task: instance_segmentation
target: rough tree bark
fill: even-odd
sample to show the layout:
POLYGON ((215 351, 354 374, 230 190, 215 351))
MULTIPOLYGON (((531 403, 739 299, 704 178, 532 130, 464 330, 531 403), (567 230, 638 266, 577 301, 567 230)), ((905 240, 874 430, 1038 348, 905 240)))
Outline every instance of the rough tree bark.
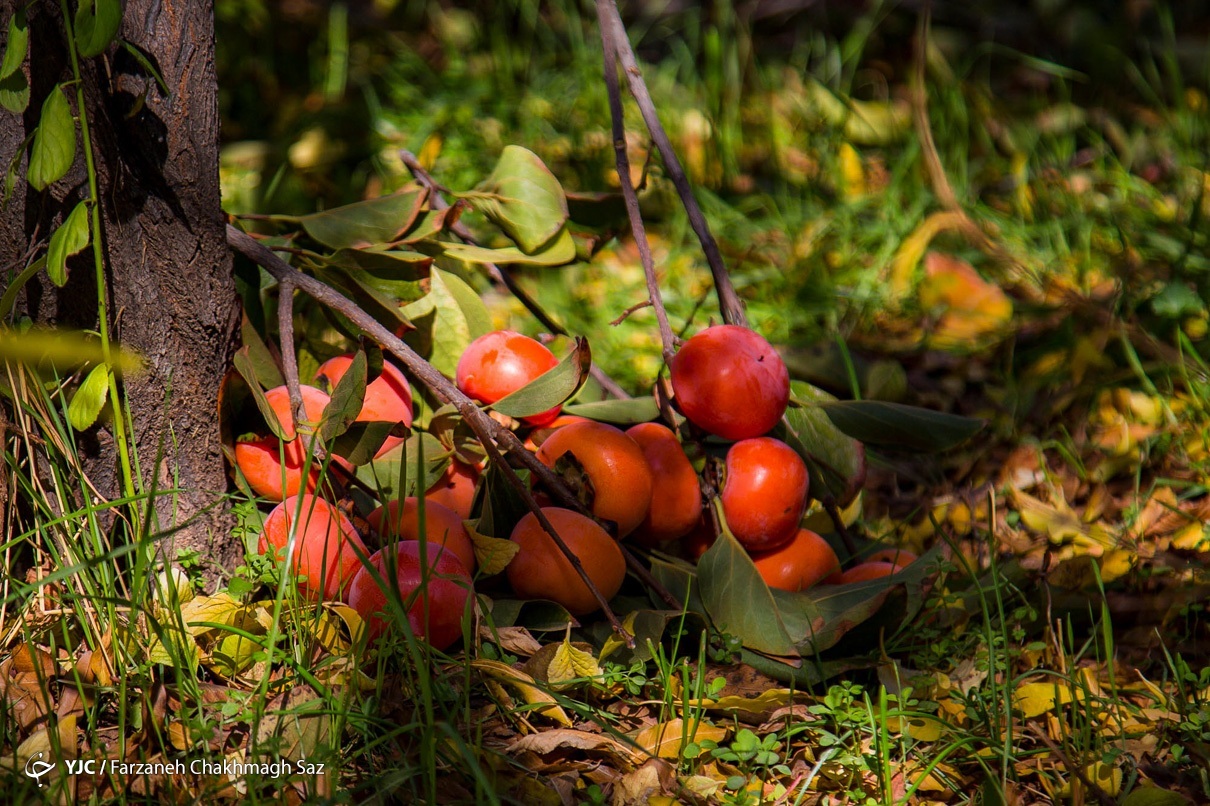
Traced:
MULTIPOLYGON (((144 355, 149 371, 125 383, 133 418, 134 443, 146 488, 154 483, 156 489, 182 488, 180 494, 157 498, 157 529, 167 533, 161 551, 170 558, 183 548, 199 551, 212 579, 237 560, 242 550, 230 537, 229 518, 219 499, 227 487, 217 419, 217 393, 238 335, 239 308, 225 235, 218 181, 219 126, 212 3, 192 0, 128 0, 119 36, 141 49, 160 72, 170 93, 165 94, 147 70, 119 45, 81 65, 102 205, 111 333, 119 343, 144 355)), ((72 78, 59 4, 47 1, 29 5, 31 57, 24 66, 33 92, 23 117, 0 111, 0 158, 6 164, 36 125, 42 102, 56 84, 72 78)), ((0 214, 0 266, 7 267, 53 229, 89 189, 81 149, 70 173, 40 194, 22 182, 0 214)), ((97 328, 96 284, 89 249, 69 260, 69 283, 60 290, 41 277, 27 287, 20 306, 35 321, 75 328, 97 328)), ((81 439, 89 476, 105 494, 117 496, 122 486, 111 427, 101 422, 81 439)), ((23 0, 0 0, 0 20, 6 20, 23 0)), ((75 113, 75 94, 68 92, 75 113)))

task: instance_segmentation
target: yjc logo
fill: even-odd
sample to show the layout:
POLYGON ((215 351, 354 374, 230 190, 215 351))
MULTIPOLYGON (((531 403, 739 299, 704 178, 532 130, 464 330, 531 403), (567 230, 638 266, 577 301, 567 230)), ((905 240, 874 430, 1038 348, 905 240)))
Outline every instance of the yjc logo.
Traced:
POLYGON ((33 755, 28 759, 24 769, 25 774, 29 777, 35 780, 40 789, 43 785, 41 777, 54 768, 54 764, 42 761, 45 754, 42 750, 33 755))

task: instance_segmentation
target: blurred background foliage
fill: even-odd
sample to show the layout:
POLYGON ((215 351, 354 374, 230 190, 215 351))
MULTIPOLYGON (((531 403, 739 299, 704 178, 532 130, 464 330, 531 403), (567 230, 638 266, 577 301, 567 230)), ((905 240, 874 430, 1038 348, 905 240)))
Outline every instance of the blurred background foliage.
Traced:
MULTIPOLYGON (((1210 268, 1204 217, 1210 208, 1207 16, 1198 4, 1134 0, 935 3, 925 82, 936 150, 960 201, 1024 267, 1028 289, 957 235, 941 233, 936 241, 1024 299, 1018 310, 1047 309, 1053 282, 1094 298, 1167 345, 1204 341, 1210 268)), ((919 347, 912 323, 926 316, 918 272, 908 293, 887 282, 888 266, 937 207, 910 117, 914 36, 923 2, 834 3, 808 0, 671 2, 622 4, 660 114, 686 165, 757 328, 777 342, 805 350, 800 373, 845 392, 850 384, 809 351, 840 340, 879 352, 919 347)), ((222 173, 226 208, 232 213, 303 213, 383 193, 409 181, 397 150, 410 149, 449 189, 467 190, 488 173, 504 144, 519 143, 539 154, 571 192, 617 188, 593 3, 570 0, 493 0, 481 3, 378 1, 218 0, 218 64, 224 142, 222 173)), ((639 310, 617 328, 607 324, 645 296, 637 257, 627 241, 605 240, 598 260, 526 274, 526 285, 572 332, 588 334, 604 368, 635 390, 648 384, 660 366, 652 312, 639 310)), ((643 210, 653 232, 674 327, 696 327, 716 314, 707 270, 657 159, 649 163, 643 210)), ((1013 368, 1079 346, 1079 322, 1016 342, 1013 368)), ((498 324, 534 333, 538 327, 510 299, 488 298, 498 324)), ((636 109, 627 105, 628 143, 637 173, 649 149, 636 109)))

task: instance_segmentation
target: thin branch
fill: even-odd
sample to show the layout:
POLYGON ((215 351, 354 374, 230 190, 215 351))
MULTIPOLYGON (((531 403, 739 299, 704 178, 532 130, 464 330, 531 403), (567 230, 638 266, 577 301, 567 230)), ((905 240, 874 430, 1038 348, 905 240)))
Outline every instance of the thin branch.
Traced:
MULTIPOLYGON (((618 176, 631 227, 643 268, 650 301, 655 311, 663 349, 663 357, 666 364, 670 365, 675 354, 675 341, 668 319, 655 271, 654 262, 642 219, 637 194, 631 180, 630 167, 626 144, 624 119, 617 70, 616 52, 618 48, 614 28, 601 23, 600 28, 603 45, 604 75, 611 115, 613 143, 618 176)), ((597 0, 598 16, 603 18, 608 14, 604 7, 611 0, 597 0)))
POLYGON ((358 306, 327 285, 297 270, 249 235, 229 224, 227 228, 227 241, 232 248, 265 269, 281 283, 294 286, 324 305, 342 314, 394 356, 442 402, 454 405, 493 459, 501 462, 508 478, 593 594, 616 633, 633 648, 633 637, 625 629, 589 576, 580 561, 541 513, 538 504, 510 465, 502 460, 498 445, 527 468, 559 499, 570 500, 578 511, 584 510, 555 474, 526 449, 513 432, 495 422, 449 380, 390 331, 358 306))
POLYGON ((610 322, 611 327, 620 325, 635 312, 642 309, 653 305, 651 300, 647 299, 633 305, 624 310, 619 316, 610 322))
MULTIPOLYGON (((535 299, 517 282, 510 269, 489 262, 485 264, 491 279, 496 285, 504 285, 546 330, 557 335, 570 336, 569 332, 549 315, 535 299)), ((429 189, 430 197, 429 202, 432 209, 440 211, 450 206, 442 195, 440 186, 412 153, 402 149, 398 155, 416 180, 429 189)), ((590 367, 590 374, 606 393, 621 399, 630 399, 630 394, 598 366, 594 362, 590 367)), ((475 245, 476 241, 470 230, 458 221, 448 229, 465 243, 475 245)))
POLYGON ((712 235, 700 206, 693 195, 687 176, 663 127, 639 68, 615 0, 596 0, 603 40, 608 32, 626 76, 629 87, 653 140, 663 159, 664 165, 680 196, 691 225, 698 237, 711 270, 723 320, 729 324, 747 325, 747 321, 743 306, 730 279, 717 244, 712 235))

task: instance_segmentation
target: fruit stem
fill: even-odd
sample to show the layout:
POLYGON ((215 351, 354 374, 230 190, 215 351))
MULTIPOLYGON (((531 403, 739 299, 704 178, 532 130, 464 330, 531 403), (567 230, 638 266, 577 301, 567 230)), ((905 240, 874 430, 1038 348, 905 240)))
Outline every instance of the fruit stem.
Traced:
MULTIPOLYGON (((747 326, 746 314, 723 262, 721 254, 700 206, 693 195, 687 176, 662 125, 638 65, 615 0, 597 0, 596 4, 608 65, 614 52, 620 61, 630 89, 652 138, 663 159, 665 169, 676 188, 687 213, 691 225, 698 237, 712 274, 721 314, 725 323, 747 326)), ((622 187, 626 187, 629 174, 619 171, 622 187)), ((618 137, 615 130, 615 150, 618 137)))
MULTIPOLYGON (((517 283, 509 268, 489 262, 485 264, 492 284, 505 286, 538 321, 543 328, 556 335, 569 336, 569 332, 546 312, 544 308, 517 283)), ((417 157, 409 151, 400 149, 399 156, 414 178, 429 190, 429 202, 432 209, 439 211, 448 209, 450 205, 441 194, 440 188, 434 179, 420 163, 417 157)), ((632 396, 594 362, 590 367, 590 374, 606 393, 620 399, 628 399, 632 396)), ((470 230, 457 220, 448 225, 449 230, 463 242, 473 245, 479 245, 470 230)))

